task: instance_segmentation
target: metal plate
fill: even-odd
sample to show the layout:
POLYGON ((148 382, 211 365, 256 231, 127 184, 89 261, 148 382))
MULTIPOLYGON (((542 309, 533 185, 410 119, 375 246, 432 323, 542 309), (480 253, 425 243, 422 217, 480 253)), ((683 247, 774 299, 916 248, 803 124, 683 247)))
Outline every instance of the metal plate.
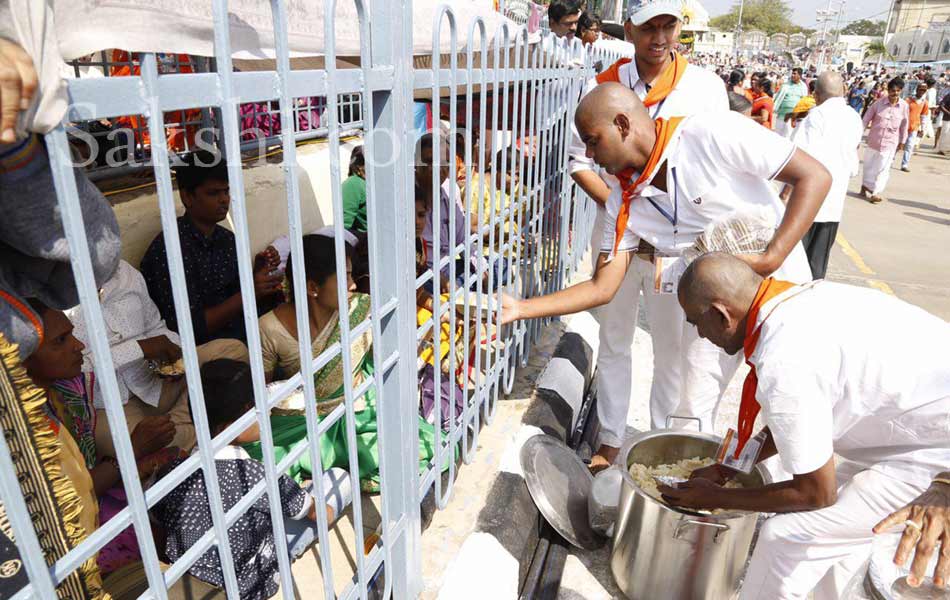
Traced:
POLYGON ((588 498, 593 480, 588 468, 574 452, 558 439, 548 435, 537 435, 525 441, 520 454, 520 460, 526 483, 532 497, 540 512, 556 531, 574 546, 584 549, 595 549, 602 545, 604 539, 591 528, 588 516, 588 498))
POLYGON ((865 587, 870 596, 876 600, 950 600, 950 590, 934 588, 932 577, 939 552, 935 552, 926 570, 926 575, 918 588, 913 588, 905 581, 909 571, 910 560, 905 567, 894 565, 893 558, 901 537, 899 532, 875 536, 865 587))

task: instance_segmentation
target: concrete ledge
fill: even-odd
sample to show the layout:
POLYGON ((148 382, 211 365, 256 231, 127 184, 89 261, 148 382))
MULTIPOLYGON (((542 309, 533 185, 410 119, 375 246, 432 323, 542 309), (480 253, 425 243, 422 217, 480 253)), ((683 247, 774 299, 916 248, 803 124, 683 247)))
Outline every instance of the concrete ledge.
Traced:
POLYGON ((571 318, 559 340, 544 370, 537 380, 532 400, 522 419, 520 428, 501 459, 500 471, 492 483, 485 505, 479 513, 475 530, 464 543, 450 567, 438 598, 449 600, 490 598, 500 600, 517 599, 538 542, 542 519, 525 484, 520 465, 520 452, 524 442, 535 435, 548 434, 566 441, 575 427, 584 396, 592 383, 597 343, 597 324, 586 312, 571 318))

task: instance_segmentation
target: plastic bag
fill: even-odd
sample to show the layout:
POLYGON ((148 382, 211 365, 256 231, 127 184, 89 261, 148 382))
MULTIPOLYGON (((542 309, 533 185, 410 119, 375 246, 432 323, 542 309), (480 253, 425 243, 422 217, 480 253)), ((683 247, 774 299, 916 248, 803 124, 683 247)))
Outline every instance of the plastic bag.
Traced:
POLYGON ((762 209, 751 209, 735 212, 722 219, 712 222, 697 238, 692 246, 684 251, 683 258, 687 265, 700 256, 710 252, 723 252, 731 254, 751 254, 762 253, 766 250, 774 235, 776 227, 774 214, 763 207, 762 209))

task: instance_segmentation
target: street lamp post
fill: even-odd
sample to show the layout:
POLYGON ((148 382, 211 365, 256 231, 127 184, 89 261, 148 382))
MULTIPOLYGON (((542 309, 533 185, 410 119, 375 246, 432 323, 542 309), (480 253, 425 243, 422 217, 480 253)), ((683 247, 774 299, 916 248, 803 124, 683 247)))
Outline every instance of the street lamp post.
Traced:
POLYGON ((736 38, 734 42, 735 50, 735 55, 738 57, 741 47, 742 25, 742 20, 744 8, 744 0, 740 0, 740 4, 737 24, 736 33, 736 38))
MULTIPOLYGON (((839 5, 836 25, 835 42, 832 51, 831 61, 833 65, 834 59, 838 51, 838 45, 840 40, 841 30, 841 21, 845 8, 846 0, 841 0, 839 5)), ((847 53, 845 53, 845 57, 847 60, 847 53)))
POLYGON ((827 27, 832 13, 831 9, 833 0, 828 1, 827 9, 823 10, 820 9, 816 11, 816 21, 821 24, 821 32, 818 45, 819 54, 816 69, 819 74, 821 72, 824 62, 827 27))

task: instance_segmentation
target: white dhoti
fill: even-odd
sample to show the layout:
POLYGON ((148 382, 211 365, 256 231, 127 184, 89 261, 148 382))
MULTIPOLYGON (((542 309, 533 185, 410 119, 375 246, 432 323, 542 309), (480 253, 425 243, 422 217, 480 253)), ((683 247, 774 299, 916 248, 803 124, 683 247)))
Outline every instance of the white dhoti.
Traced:
POLYGON ((773 130, 778 134, 784 137, 790 137, 794 130, 791 126, 789 121, 785 121, 783 116, 782 118, 776 117, 773 130))
POLYGON ((883 192, 887 184, 890 174, 891 165, 896 153, 896 148, 883 153, 868 147, 866 147, 864 153, 862 182, 864 187, 870 189, 872 193, 876 195, 883 192))
POLYGON ((941 127, 941 135, 937 149, 938 151, 943 152, 950 151, 950 119, 945 118, 942 122, 941 127))
POLYGON ((864 470, 853 463, 844 462, 837 468, 838 498, 834 505, 824 509, 778 515, 766 520, 761 528, 749 569, 742 587, 740 600, 780 600, 803 599, 814 590, 814 600, 838 599, 847 584, 871 554, 873 538, 872 528, 884 518, 905 505, 922 493, 923 487, 910 484, 874 470, 864 470))

